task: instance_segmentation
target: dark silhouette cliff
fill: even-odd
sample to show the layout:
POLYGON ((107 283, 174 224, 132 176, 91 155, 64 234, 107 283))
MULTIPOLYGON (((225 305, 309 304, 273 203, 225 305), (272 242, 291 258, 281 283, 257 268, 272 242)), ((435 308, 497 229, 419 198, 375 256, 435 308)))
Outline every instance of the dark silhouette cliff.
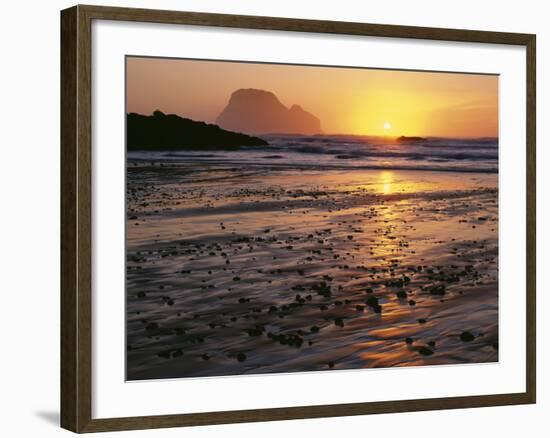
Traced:
POLYGON ((166 115, 160 111, 155 111, 151 117, 134 113, 127 114, 127 150, 172 150, 237 149, 241 146, 255 146, 268 144, 265 140, 240 133, 232 132, 222 129, 216 125, 191 120, 174 115, 166 115))
POLYGON ((217 125, 225 129, 252 134, 279 133, 312 135, 322 133, 319 119, 297 105, 293 105, 290 109, 283 105, 273 93, 268 91, 255 89, 240 89, 233 92, 227 105, 216 120, 217 125))

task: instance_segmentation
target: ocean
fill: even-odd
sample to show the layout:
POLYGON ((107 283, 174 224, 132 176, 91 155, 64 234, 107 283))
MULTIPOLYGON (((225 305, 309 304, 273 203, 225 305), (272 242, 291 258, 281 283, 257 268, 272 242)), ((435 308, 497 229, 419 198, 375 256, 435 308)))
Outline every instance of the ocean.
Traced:
POLYGON ((132 152, 127 155, 129 159, 159 160, 172 162, 181 161, 187 163, 206 163, 255 167, 283 168, 380 169, 467 172, 498 173, 498 138, 485 138, 467 139, 432 137, 419 141, 397 141, 391 138, 383 137, 340 135, 317 135, 313 136, 293 135, 262 135, 271 145, 255 147, 243 147, 236 151, 224 151, 132 152))

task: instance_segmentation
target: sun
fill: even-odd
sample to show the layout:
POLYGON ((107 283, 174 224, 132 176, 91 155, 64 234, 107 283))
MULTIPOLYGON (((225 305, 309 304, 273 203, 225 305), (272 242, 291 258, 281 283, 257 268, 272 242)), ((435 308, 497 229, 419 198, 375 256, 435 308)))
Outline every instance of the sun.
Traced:
POLYGON ((384 130, 390 130, 392 126, 390 122, 384 122, 383 126, 384 130))

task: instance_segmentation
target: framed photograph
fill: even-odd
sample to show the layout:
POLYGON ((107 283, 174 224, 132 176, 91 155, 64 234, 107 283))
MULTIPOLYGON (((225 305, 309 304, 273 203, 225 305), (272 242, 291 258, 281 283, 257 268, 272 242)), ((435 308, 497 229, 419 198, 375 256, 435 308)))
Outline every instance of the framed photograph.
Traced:
POLYGON ((76 433, 535 403, 535 36, 526 34, 87 6, 76 6, 61 12, 61 218, 61 423, 76 433))

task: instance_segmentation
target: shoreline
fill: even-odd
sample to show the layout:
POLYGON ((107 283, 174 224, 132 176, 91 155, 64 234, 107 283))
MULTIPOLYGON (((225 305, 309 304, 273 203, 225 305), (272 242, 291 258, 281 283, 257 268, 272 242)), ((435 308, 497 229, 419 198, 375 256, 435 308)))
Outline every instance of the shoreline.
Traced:
MULTIPOLYGON (((262 168, 267 171, 288 170, 310 171, 335 170, 345 171, 350 170, 375 170, 433 172, 467 173, 494 174, 499 174, 498 169, 488 168, 476 168, 472 169, 464 168, 452 168, 430 167, 382 166, 371 165, 355 166, 342 166, 326 164, 321 165, 309 164, 286 164, 254 162, 247 162, 246 166, 262 168)), ((225 167, 232 167, 242 165, 242 162, 236 161, 229 161, 220 157, 220 161, 196 160, 188 162, 192 164, 225 167)), ((145 163, 153 161, 157 164, 162 163, 171 166, 179 166, 170 159, 163 160, 157 157, 153 160, 146 158, 132 158, 128 160, 133 163, 145 163)), ((181 159, 190 157, 176 156, 181 159)), ((188 166, 187 162, 184 166, 188 166)))
POLYGON ((200 179, 200 175, 210 175, 209 165, 182 175, 182 167, 157 165, 151 173, 129 167, 127 247, 128 256, 127 293, 128 379, 133 380, 156 378, 207 376, 441 364, 495 362, 498 358, 498 175, 449 172, 367 170, 280 171, 250 174, 239 168, 220 169, 229 179, 200 179), (463 332, 473 336, 473 340, 461 341, 463 332))

